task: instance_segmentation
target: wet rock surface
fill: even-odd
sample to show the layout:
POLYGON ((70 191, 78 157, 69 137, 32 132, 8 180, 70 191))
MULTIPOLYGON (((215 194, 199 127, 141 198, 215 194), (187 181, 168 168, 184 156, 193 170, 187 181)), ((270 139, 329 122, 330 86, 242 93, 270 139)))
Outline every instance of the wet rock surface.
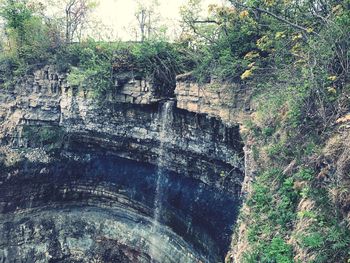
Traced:
POLYGON ((161 122, 159 112, 162 102, 147 104, 134 102, 126 103, 115 98, 101 105, 87 94, 85 90, 70 87, 62 76, 49 67, 18 83, 14 89, 1 93, 0 100, 0 140, 2 147, 10 150, 2 151, 0 169, 0 222, 0 261, 5 262, 152 262, 220 262, 227 251, 236 217, 243 174, 243 149, 237 126, 227 125, 215 118, 175 108, 172 112, 172 123, 163 142, 165 176, 162 180, 162 210, 160 214, 160 227, 156 233, 151 232, 156 182, 156 168, 159 152, 161 122), (161 251, 159 258, 150 259, 149 249, 161 251))
POLYGON ((15 262, 20 259, 26 262, 46 262, 50 260, 81 260, 86 263, 98 256, 103 262, 151 262, 148 254, 151 244, 161 251, 160 257, 153 260, 160 262, 215 262, 221 259, 227 249, 236 213, 237 200, 231 195, 217 190, 197 180, 179 175, 168 171, 161 182, 164 193, 162 197, 162 210, 160 216, 161 227, 156 233, 152 232, 152 211, 155 195, 156 167, 120 158, 94 155, 84 159, 75 154, 75 157, 81 161, 57 160, 50 164, 27 164, 26 169, 18 171, 15 175, 9 169, 1 178, 0 195, 1 229, 0 259, 5 262, 15 262), (149 241, 153 235, 159 241, 154 244, 149 241), (38 261, 30 261, 29 258, 33 258, 38 261))

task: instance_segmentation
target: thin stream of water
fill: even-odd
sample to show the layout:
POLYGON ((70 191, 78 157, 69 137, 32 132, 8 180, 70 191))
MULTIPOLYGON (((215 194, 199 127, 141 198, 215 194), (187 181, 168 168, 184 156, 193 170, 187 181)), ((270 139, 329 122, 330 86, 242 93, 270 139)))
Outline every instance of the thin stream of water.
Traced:
POLYGON ((158 117, 160 124, 159 140, 160 142, 158 153, 157 170, 157 177, 155 193, 154 206, 154 210, 152 226, 152 231, 153 235, 151 239, 150 250, 150 254, 152 262, 154 262, 154 259, 161 258, 161 252, 158 248, 158 243, 162 241, 158 235, 159 231, 157 231, 160 227, 160 219, 162 208, 162 203, 163 191, 162 186, 165 174, 166 156, 167 156, 166 149, 166 144, 169 139, 171 126, 173 119, 173 111, 174 101, 166 101, 162 106, 158 117))

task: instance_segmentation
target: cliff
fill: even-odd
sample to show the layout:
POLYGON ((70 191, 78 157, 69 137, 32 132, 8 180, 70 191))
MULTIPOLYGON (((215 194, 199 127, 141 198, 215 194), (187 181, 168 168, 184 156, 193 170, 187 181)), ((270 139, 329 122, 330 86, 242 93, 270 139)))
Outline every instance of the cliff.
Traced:
POLYGON ((59 73, 54 66, 47 66, 18 81, 14 88, 1 93, 0 115, 1 123, 1 193, 1 217, 3 225, 1 231, 0 258, 7 263, 10 258, 35 259, 39 262, 54 260, 69 262, 73 260, 84 262, 84 257, 101 261, 146 262, 153 260, 160 262, 212 262, 225 260, 229 262, 243 262, 254 248, 254 228, 260 228, 259 217, 267 224, 273 223, 273 212, 256 213, 257 204, 264 208, 257 196, 263 190, 262 199, 280 213, 288 212, 293 220, 288 221, 287 237, 276 236, 266 237, 285 249, 275 253, 271 257, 284 255, 293 249, 294 259, 302 261, 315 260, 319 254, 302 243, 314 234, 314 226, 319 224, 322 214, 322 231, 339 235, 339 240, 325 240, 331 244, 346 244, 347 225, 350 221, 349 198, 349 119, 346 115, 336 120, 329 136, 320 139, 320 147, 298 161, 293 154, 286 159, 286 149, 281 153, 286 160, 277 159, 279 152, 275 148, 285 135, 284 127, 276 131, 277 141, 266 127, 259 127, 258 108, 252 89, 245 85, 215 82, 199 84, 188 75, 178 75, 176 85, 163 94, 159 94, 153 83, 144 79, 135 79, 131 73, 114 75, 115 85, 113 91, 107 94, 107 99, 101 104, 87 87, 71 87, 64 73, 59 73), (165 166, 167 177, 160 183, 164 192, 160 226, 155 237, 153 225, 157 170, 158 165, 165 166), (162 106, 166 100, 174 102, 166 135, 162 134, 162 106), (281 190, 291 195, 287 208, 280 207, 284 195, 281 190), (166 158, 160 162, 160 147, 164 147, 166 158), (320 209, 319 201, 326 197, 329 203, 320 209), (329 222, 341 222, 338 229, 329 222), (276 178, 283 178, 281 186, 276 182, 276 178))
MULTIPOLYGON (((122 82, 120 75, 115 76, 116 81, 115 92, 108 95, 108 99, 101 104, 86 88, 70 87, 65 74, 57 72, 54 66, 47 66, 18 81, 14 88, 2 92, 0 109, 2 166, 1 203, 2 238, 0 258, 6 263, 14 259, 28 260, 32 258, 35 262, 82 260, 84 254, 88 261, 97 258, 105 262, 115 261, 130 262, 149 262, 150 258, 159 262, 209 262, 222 260, 228 248, 234 223, 237 215, 242 182, 244 178, 243 146, 237 123, 223 122, 217 116, 175 107, 171 111, 171 121, 167 136, 162 136, 162 118, 161 109, 165 97, 156 93, 150 82, 125 77, 122 82), (161 226, 156 232, 156 238, 152 233, 157 167, 160 156, 160 144, 163 148, 165 159, 161 163, 166 170, 166 178, 161 182, 162 192, 161 226), (161 250, 161 255, 151 252, 161 250)), ((180 104, 181 99, 170 98, 180 104)))

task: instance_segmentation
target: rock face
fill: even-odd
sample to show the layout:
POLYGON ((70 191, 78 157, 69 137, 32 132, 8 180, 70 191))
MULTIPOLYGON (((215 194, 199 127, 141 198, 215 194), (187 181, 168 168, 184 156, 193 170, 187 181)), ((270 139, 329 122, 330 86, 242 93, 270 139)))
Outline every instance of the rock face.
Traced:
POLYGON ((19 81, 13 90, 3 91, 0 96, 0 137, 2 148, 2 160, 0 178, 0 222, 0 259, 4 262, 129 262, 217 262, 222 260, 228 248, 239 201, 239 196, 244 175, 243 147, 237 126, 226 124, 215 118, 199 113, 184 106, 184 93, 180 99, 181 88, 177 88, 178 107, 172 110, 172 123, 162 143, 164 150, 166 175, 161 184, 164 191, 162 211, 160 215, 161 228, 155 233, 151 230, 160 140, 161 118, 159 112, 164 94, 157 96, 154 89, 147 89, 147 83, 133 83, 127 76, 123 84, 120 76, 117 90, 106 103, 100 104, 93 98, 88 90, 70 87, 64 74, 58 74, 53 67, 46 67, 19 81), (158 258, 150 258, 150 249, 160 250, 158 258), (155 235, 158 242, 149 242, 155 235))
MULTIPOLYGON (((39 147, 45 144, 45 136, 61 137, 60 148, 67 150, 72 149, 77 150, 99 152, 107 152, 119 156, 156 165, 158 154, 160 121, 158 112, 159 104, 151 104, 123 103, 117 100, 100 105, 96 100, 89 98, 88 92, 69 87, 64 78, 55 73, 51 67, 35 73, 35 79, 29 78, 14 89, 1 95, 0 118, 2 122, 0 133, 2 143, 11 145, 15 147, 39 147)), ((165 143, 166 151, 168 155, 168 169, 198 179, 206 183, 238 194, 243 173, 242 150, 242 144, 237 126, 227 126, 217 119, 175 108, 173 112, 174 120, 172 124, 170 136, 165 143), (230 176, 223 176, 226 172, 230 176)))
POLYGON ((215 82, 215 80, 210 83, 200 84, 192 80, 190 75, 186 74, 177 76, 177 83, 175 91, 177 102, 177 107, 192 112, 201 113, 221 119, 224 122, 234 124, 239 123, 242 118, 241 115, 250 110, 250 105, 251 89, 248 89, 241 85, 241 86, 230 83, 215 82))
POLYGON ((48 164, 25 162, 26 169, 8 170, 1 178, 1 228, 0 259, 4 262, 15 262, 20 259, 29 262, 89 262, 93 259, 100 259, 96 262, 150 262, 149 250, 160 250, 153 260, 157 262, 188 262, 207 261, 211 262, 219 260, 227 246, 227 239, 231 230, 232 220, 236 215, 235 203, 235 199, 231 194, 218 193, 212 188, 198 181, 169 172, 161 185, 164 191, 161 215, 161 226, 156 232, 152 232, 152 221, 156 174, 154 166, 125 159, 102 155, 85 155, 83 160, 79 153, 69 158, 61 158, 48 164), (158 242, 150 242, 155 238, 158 242))

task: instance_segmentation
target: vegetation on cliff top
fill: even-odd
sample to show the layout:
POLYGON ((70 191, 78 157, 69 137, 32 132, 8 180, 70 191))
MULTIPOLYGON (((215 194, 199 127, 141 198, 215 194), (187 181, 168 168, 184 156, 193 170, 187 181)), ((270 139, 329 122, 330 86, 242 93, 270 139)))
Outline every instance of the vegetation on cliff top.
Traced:
POLYGON ((191 0, 182 8, 183 34, 173 43, 168 43, 165 38, 143 37, 140 43, 110 43, 87 41, 71 44, 72 37, 65 41, 60 28, 54 21, 47 21, 37 5, 30 5, 24 0, 19 1, 3 0, 0 13, 5 21, 5 37, 0 44, 0 81, 10 86, 14 76, 20 76, 39 64, 54 63, 63 71, 70 70, 69 79, 72 85, 86 85, 101 94, 111 87, 111 73, 114 69, 120 72, 132 70, 143 76, 161 76, 165 79, 172 74, 190 71, 198 82, 209 82, 215 80, 237 83, 254 91, 253 105, 255 110, 245 124, 248 130, 245 135, 246 144, 252 149, 257 166, 257 174, 240 220, 247 225, 247 245, 242 262, 348 262, 350 258, 349 206, 350 194, 350 157, 344 157, 343 163, 344 169, 335 176, 337 169, 335 162, 341 155, 341 151, 349 147, 348 142, 340 142, 335 133, 348 119, 350 109, 349 60, 350 0, 328 0, 284 1, 264 0, 230 1, 225 5, 210 5, 208 17, 204 17, 198 7, 201 0, 191 0), (334 138, 340 150, 332 155, 326 153, 326 142, 334 138))
POLYGON ((168 82, 175 79, 174 75, 188 69, 180 60, 185 57, 179 55, 185 51, 180 44, 167 42, 165 38, 160 34, 154 37, 150 34, 143 37, 144 41, 140 42, 125 42, 117 41, 113 42, 97 41, 88 37, 82 40, 79 36, 79 30, 83 25, 87 15, 94 7, 93 1, 83 0, 75 1, 69 0, 65 1, 65 7, 66 17, 48 17, 43 10, 45 6, 39 1, 32 1, 22 0, 18 1, 4 0, 0 2, 0 16, 4 21, 4 28, 3 37, 0 42, 0 83, 5 87, 12 86, 17 79, 31 72, 48 64, 56 65, 61 72, 69 72, 68 80, 72 86, 84 86, 94 91, 96 95, 102 98, 106 91, 113 87, 112 74, 115 71, 119 72, 132 71, 140 77, 149 78, 155 81, 168 82))

